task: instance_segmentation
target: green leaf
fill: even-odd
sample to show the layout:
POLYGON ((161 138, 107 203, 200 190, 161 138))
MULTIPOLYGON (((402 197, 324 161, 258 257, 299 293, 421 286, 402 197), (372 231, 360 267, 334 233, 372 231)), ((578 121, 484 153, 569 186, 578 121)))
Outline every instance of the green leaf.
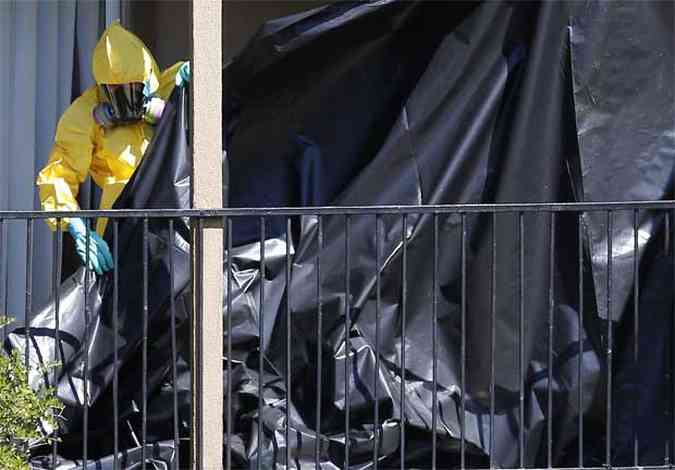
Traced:
POLYGON ((57 426, 57 421, 64 406, 56 397, 53 389, 42 387, 37 390, 31 389, 28 382, 28 372, 24 364, 24 359, 19 351, 15 351, 9 355, 0 355, 0 468, 10 470, 28 469, 28 449, 29 445, 52 442, 53 439, 42 434, 40 424, 53 428, 57 426))

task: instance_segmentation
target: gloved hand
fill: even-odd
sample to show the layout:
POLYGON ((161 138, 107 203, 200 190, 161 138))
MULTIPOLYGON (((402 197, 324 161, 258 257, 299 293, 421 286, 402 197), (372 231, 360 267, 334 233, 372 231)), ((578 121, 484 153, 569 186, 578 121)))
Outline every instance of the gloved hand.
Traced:
POLYGON ((181 87, 186 86, 189 81, 191 76, 190 67, 190 62, 186 61, 180 66, 178 71, 176 75, 176 86, 181 87))
POLYGON ((113 269, 113 260, 107 243, 95 232, 87 228, 84 222, 81 218, 74 218, 69 221, 68 231, 75 240, 76 250, 84 264, 87 262, 87 232, 89 232, 89 244, 88 248, 89 252, 89 269, 93 270, 100 275, 113 269))

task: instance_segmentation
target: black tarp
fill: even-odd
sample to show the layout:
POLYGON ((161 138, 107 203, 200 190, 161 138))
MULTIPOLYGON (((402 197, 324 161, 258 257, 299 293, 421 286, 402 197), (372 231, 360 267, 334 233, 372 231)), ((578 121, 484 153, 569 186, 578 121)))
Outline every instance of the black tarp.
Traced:
MULTIPOLYGON (((53 300, 34 314, 31 323, 30 359, 33 366, 29 379, 31 384, 38 385, 47 380, 66 406, 60 434, 58 469, 78 468, 81 464, 84 438, 83 429, 84 377, 87 366, 88 438, 89 468, 112 468, 113 456, 97 459, 112 453, 114 444, 112 431, 114 351, 114 290, 112 273, 97 277, 81 268, 59 287, 59 331, 61 350, 60 357, 56 352, 55 324, 56 314, 53 300), (41 372, 44 365, 56 362, 61 357, 63 366, 52 368, 46 377, 41 372)), ((172 391, 174 386, 178 389, 181 433, 189 436, 190 418, 189 327, 187 322, 190 307, 189 282, 189 229, 184 219, 174 220, 175 244, 170 246, 167 220, 148 219, 148 397, 148 442, 158 442, 147 454, 157 469, 168 468, 174 457, 173 442, 161 442, 172 437, 172 391), (171 383, 171 314, 169 308, 170 294, 174 294, 178 342, 177 357, 178 382, 171 383), (169 272, 169 250, 173 250, 175 278, 171 287, 169 272)), ((141 451, 138 447, 142 426, 142 360, 141 345, 143 338, 143 219, 119 219, 118 240, 119 293, 118 298, 118 335, 119 395, 120 463, 126 468, 140 468, 141 451)), ((142 163, 116 203, 114 208, 185 208, 189 203, 189 171, 187 139, 187 94, 180 90, 173 94, 142 163)), ((6 347, 25 349, 25 331, 20 327, 9 335, 6 347)), ((35 466, 54 467, 49 449, 38 449, 35 466)), ((112 219, 108 225, 105 238, 112 250, 114 246, 112 219)))
MULTIPOLYGON (((574 179, 579 198, 586 201, 639 200, 674 199, 673 184, 675 164, 675 11, 673 2, 599 2, 571 2, 570 35, 579 156, 574 179)), ((665 223, 665 213, 643 211, 638 216, 638 250, 640 281, 638 330, 635 329, 633 306, 634 279, 632 274, 634 254, 633 214, 630 210, 613 213, 612 248, 612 317, 617 323, 613 393, 615 404, 613 411, 614 428, 612 452, 617 464, 633 465, 634 437, 638 442, 638 454, 642 465, 662 463, 666 458, 668 444, 674 450, 672 367, 674 363, 673 255, 668 244, 672 233, 665 223), (635 360, 635 343, 639 354, 635 360)), ((602 213, 584 215, 598 316, 606 319, 607 221, 602 213)))
MULTIPOLYGON (((632 200, 672 198, 674 142, 672 4, 653 2, 380 2, 343 2, 266 23, 239 56, 224 68, 224 129, 228 174, 227 201, 231 207, 632 200)), ((296 466, 313 465, 316 401, 321 400, 320 457, 322 468, 342 468, 345 445, 344 360, 350 360, 350 462, 354 469, 371 466, 375 405, 381 424, 380 468, 399 467, 400 388, 405 377, 406 468, 429 468, 431 452, 432 363, 432 265, 438 261, 438 463, 445 469, 459 464, 459 410, 462 387, 467 400, 466 429, 468 460, 473 464, 518 465, 518 430, 525 429, 525 466, 548 465, 547 419, 552 418, 551 461, 556 466, 577 466, 577 418, 583 415, 585 465, 602 465, 605 456, 606 358, 606 230, 602 216, 583 215, 583 317, 579 323, 577 216, 559 214, 555 228, 554 267, 549 266, 549 215, 524 214, 524 371, 519 372, 518 218, 512 214, 467 216, 467 381, 460 383, 461 217, 439 216, 439 253, 433 253, 433 219, 428 216, 407 216, 406 337, 402 341, 402 217, 385 215, 376 229, 374 216, 351 216, 349 299, 346 294, 344 216, 324 216, 321 257, 322 329, 317 343, 317 218, 292 219, 292 240, 286 240, 284 219, 269 218, 266 228, 266 270, 261 277, 258 217, 235 218, 230 283, 233 292, 231 312, 232 373, 234 436, 230 444, 236 467, 283 468, 287 445, 296 466), (286 299, 290 302, 293 337, 291 391, 285 390, 286 299), (381 241, 381 280, 380 345, 375 348, 376 300, 376 236, 381 241), (550 268, 553 272, 553 368, 549 385, 547 342, 550 268), (259 380, 264 381, 263 442, 257 442, 259 380), (490 367, 495 366, 495 428, 490 434, 490 367), (321 353, 323 394, 317 398, 315 384, 317 350, 321 353), (264 290, 264 339, 258 338, 260 281, 264 290), (287 245, 292 257, 291 286, 286 290, 284 270, 287 245), (519 423, 519 385, 524 382, 525 423, 519 423), (291 442, 285 442, 286 410, 290 407, 291 442), (261 342, 266 367, 262 378, 257 370, 261 342), (351 329, 345 332, 345 301, 349 301, 351 329), (548 416, 548 386, 552 389, 552 415, 548 416), (489 346, 493 326, 496 340, 494 351, 489 346), (401 370, 401 351, 406 350, 405 371, 401 370), (345 336, 353 349, 345 355, 345 336)), ((640 298, 639 361, 633 360, 632 261, 632 213, 616 212, 613 236, 612 325, 614 331, 612 464, 631 464, 634 431, 640 434, 640 464, 663 463, 665 443, 673 435, 667 374, 672 358, 672 256, 662 215, 642 213, 639 226, 640 298)), ((188 186, 183 121, 167 114, 144 162, 116 207, 186 207, 188 186)), ((166 228, 151 222, 150 370, 150 436, 163 442, 171 438, 167 303, 166 228)), ((121 222, 120 264, 125 284, 120 308, 125 429, 139 430, 140 239, 138 223, 121 222)), ((91 428, 110 429, 110 278, 103 277, 91 288, 94 339, 91 428)), ((72 323, 73 351, 58 387, 65 400, 82 379, 82 272, 64 284, 61 315, 72 323)), ((180 300, 180 319, 187 318, 187 226, 176 220, 181 236, 175 250, 180 278, 173 287, 180 300)), ((64 436, 64 457, 76 457, 81 446, 81 412, 72 407, 64 436)), ((185 436, 189 425, 187 343, 181 341, 181 429, 185 436)), ((36 316, 45 324, 45 336, 34 343, 45 358, 53 348, 50 305, 36 316)), ((110 431, 92 444, 91 456, 105 456, 111 452, 110 431)), ((10 337, 13 347, 22 347, 21 330, 10 337)), ((185 102, 173 97, 182 118, 185 102)))

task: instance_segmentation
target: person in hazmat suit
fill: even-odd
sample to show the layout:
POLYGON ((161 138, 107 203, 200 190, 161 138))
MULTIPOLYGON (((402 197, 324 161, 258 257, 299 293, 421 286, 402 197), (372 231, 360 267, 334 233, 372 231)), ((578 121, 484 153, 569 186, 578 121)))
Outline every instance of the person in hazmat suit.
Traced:
MULTIPOLYGON (((93 52, 92 69, 96 85, 88 89, 70 105, 61 117, 57 127, 54 145, 47 164, 38 174, 37 181, 42 209, 48 211, 79 210, 77 199, 79 186, 89 175, 102 190, 100 209, 110 209, 140 163, 153 135, 153 126, 161 116, 165 102, 176 85, 181 86, 189 80, 189 62, 178 62, 161 73, 150 51, 138 37, 126 30, 117 22, 113 22, 103 33, 93 52)), ((99 274, 112 269, 112 259, 109 248, 102 237, 107 223, 105 218, 98 218, 94 233, 81 218, 62 218, 61 228, 68 231, 74 239, 76 250, 84 262, 89 261, 88 267, 99 274)), ((46 219, 51 230, 56 230, 56 219, 46 219)))

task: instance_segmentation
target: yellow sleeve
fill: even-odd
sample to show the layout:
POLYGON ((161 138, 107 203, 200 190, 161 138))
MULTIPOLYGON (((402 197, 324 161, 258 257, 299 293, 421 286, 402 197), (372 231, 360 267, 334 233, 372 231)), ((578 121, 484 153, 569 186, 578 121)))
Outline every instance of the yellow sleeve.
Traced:
POLYGON ((163 71, 160 76, 159 83, 158 94, 162 99, 167 100, 171 94, 175 86, 175 78, 178 71, 180 67, 184 62, 180 61, 171 66, 163 71))
MULTIPOLYGON (((42 209, 46 211, 58 211, 77 210, 79 206, 76 199, 79 190, 79 186, 87 177, 94 152, 96 127, 92 112, 98 102, 95 87, 92 87, 72 103, 59 120, 55 137, 55 142, 49 157, 48 164, 39 172, 36 183, 39 189, 39 193, 42 209)), ((56 229, 56 219, 47 219, 47 223, 52 230, 56 229)), ((68 221, 62 220, 62 229, 67 229, 68 221)))

